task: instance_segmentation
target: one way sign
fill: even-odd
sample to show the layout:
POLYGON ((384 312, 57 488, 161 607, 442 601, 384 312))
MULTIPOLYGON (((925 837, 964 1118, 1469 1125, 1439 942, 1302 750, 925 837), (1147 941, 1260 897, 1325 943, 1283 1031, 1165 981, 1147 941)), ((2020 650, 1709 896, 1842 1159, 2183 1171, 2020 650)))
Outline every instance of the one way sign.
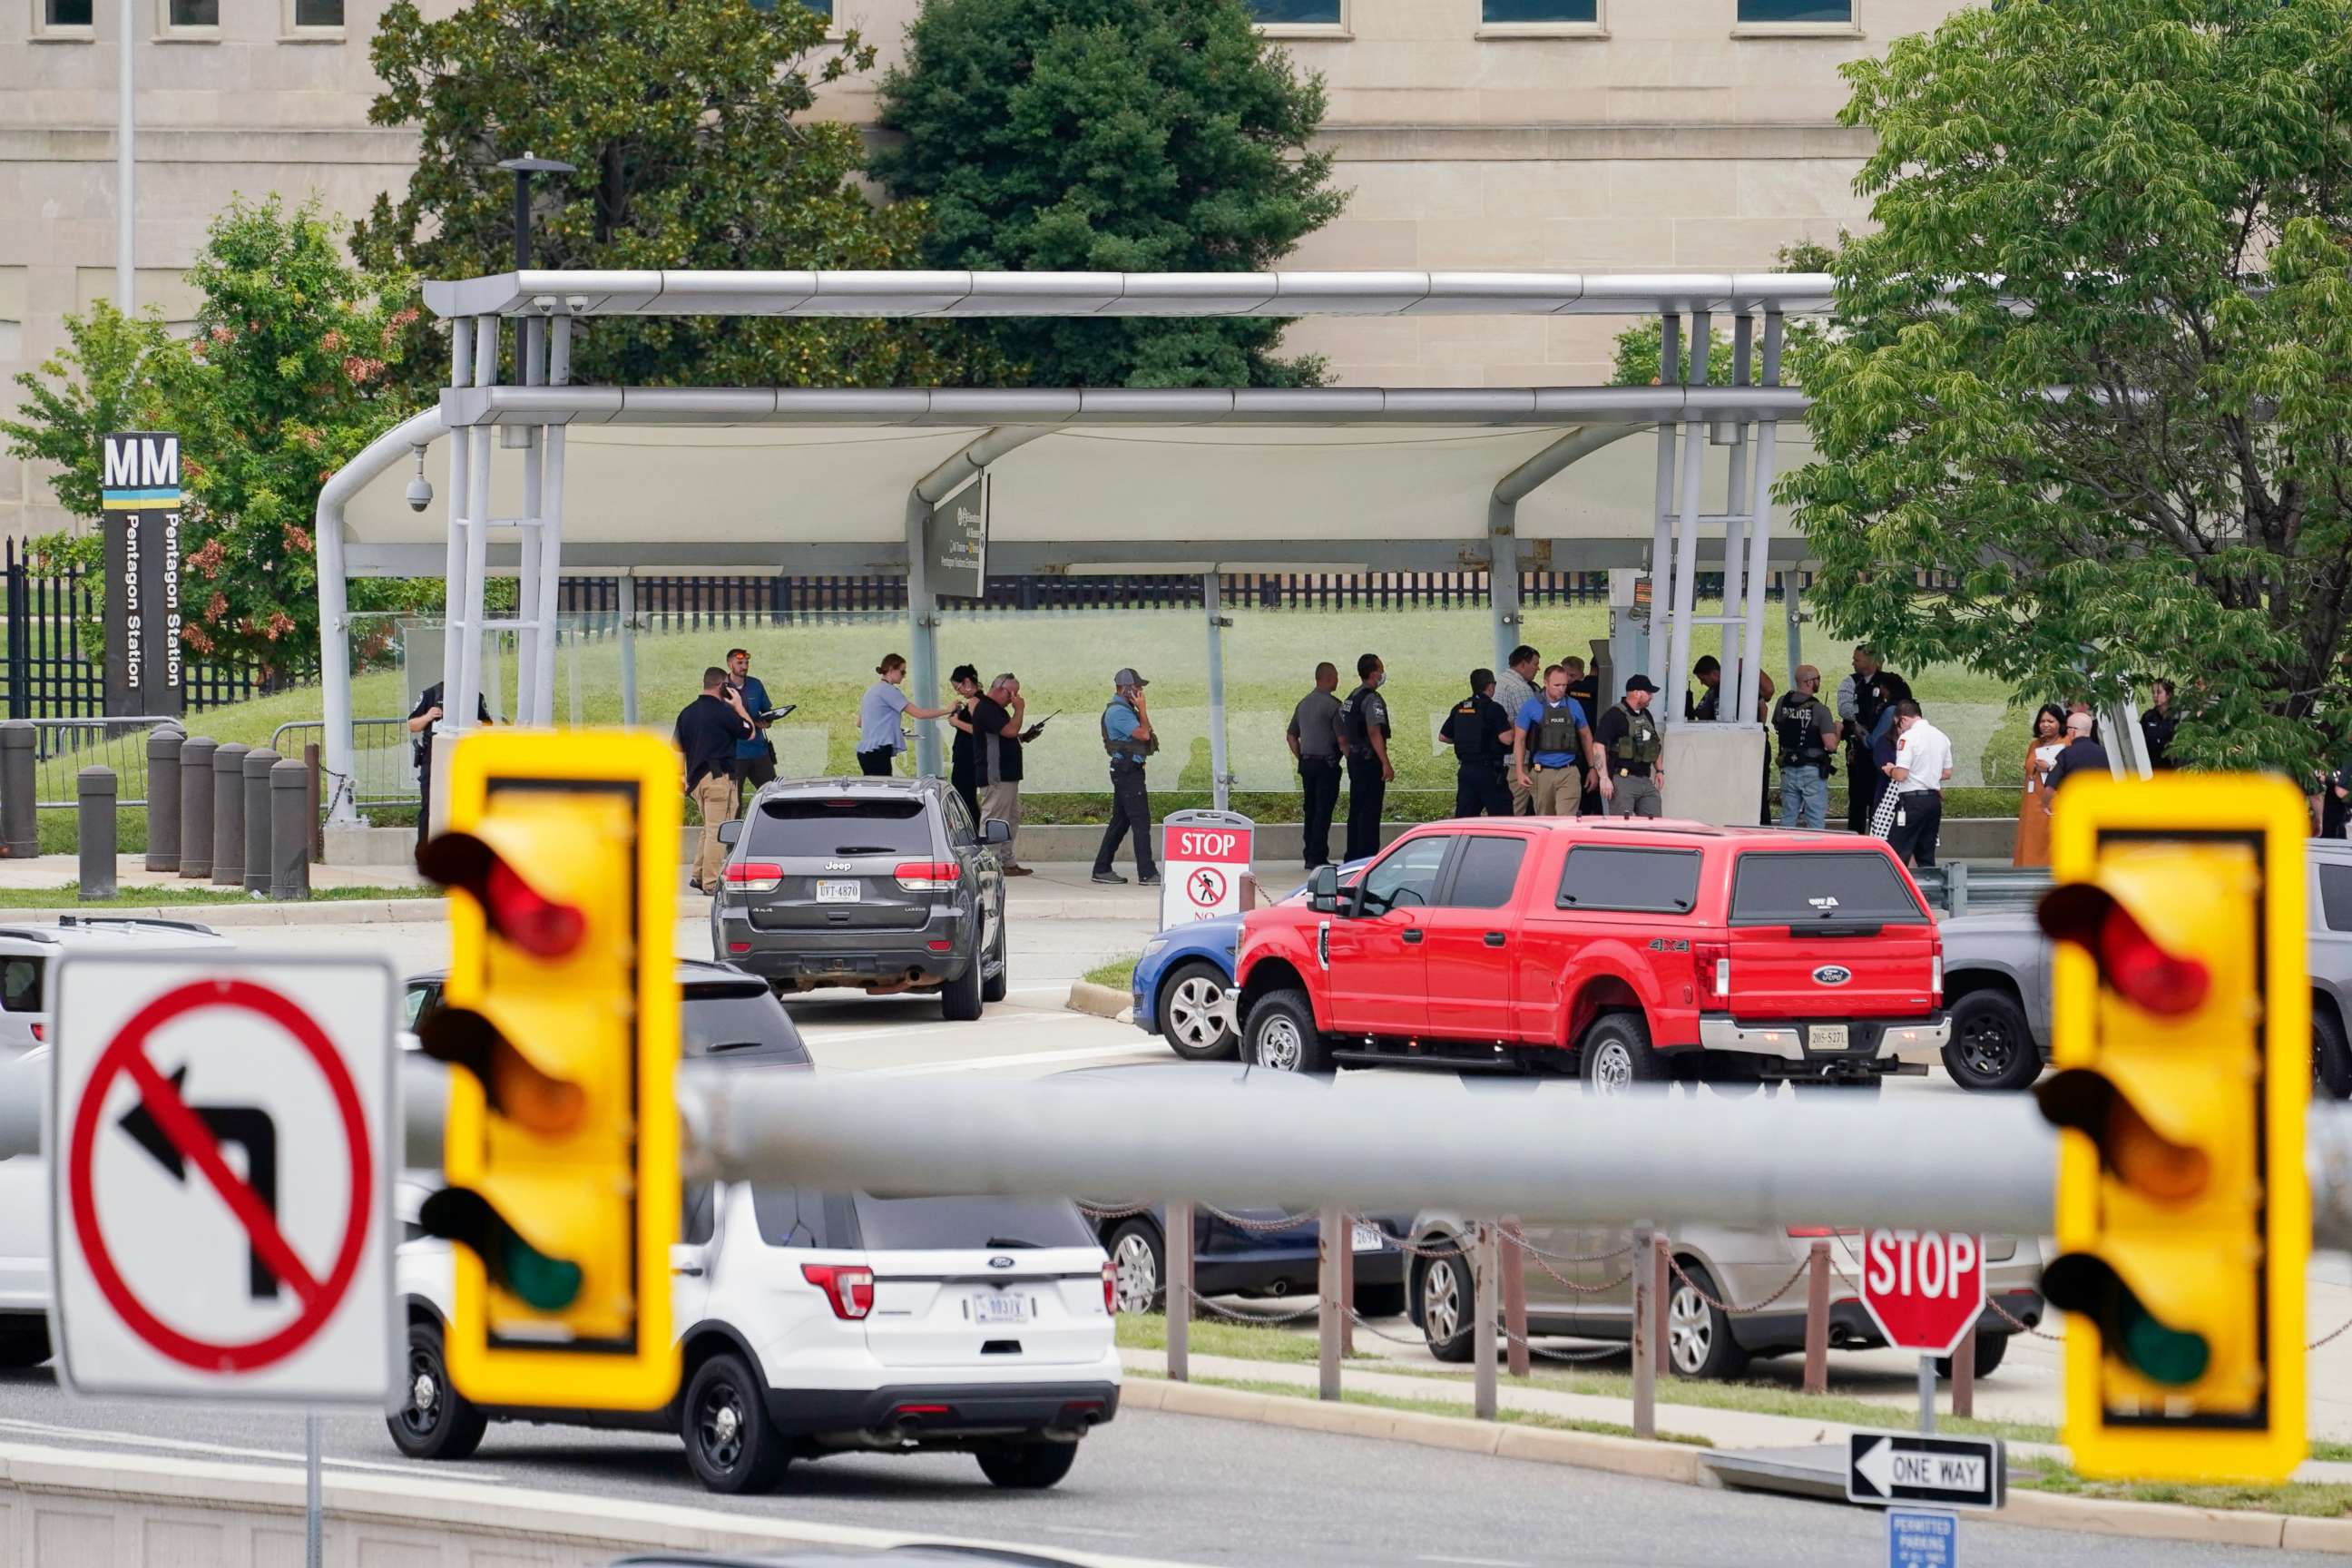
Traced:
POLYGON ((1994 1438, 1945 1437, 1894 1433, 1855 1432, 1849 1434, 1848 1500, 1863 1504, 1926 1503, 1953 1509, 1996 1510, 2004 1504, 2006 1487, 2005 1455, 2001 1441, 1994 1438))

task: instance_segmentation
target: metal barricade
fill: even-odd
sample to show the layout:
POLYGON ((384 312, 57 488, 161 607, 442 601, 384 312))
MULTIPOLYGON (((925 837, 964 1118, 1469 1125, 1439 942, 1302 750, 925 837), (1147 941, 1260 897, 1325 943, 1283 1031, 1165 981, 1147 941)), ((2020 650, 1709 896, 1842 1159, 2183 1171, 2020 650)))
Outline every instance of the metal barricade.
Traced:
POLYGON ((1915 869, 1913 876, 1931 907, 1950 917, 1992 910, 2011 910, 2032 906, 2053 885, 2049 870, 2040 868, 1972 867, 1961 862, 1915 869))
POLYGON ((77 779, 81 769, 96 766, 110 768, 118 781, 120 807, 142 806, 146 804, 146 738, 154 728, 164 723, 184 724, 183 720, 162 717, 94 718, 23 720, 35 729, 36 803, 42 810, 73 810, 78 805, 77 779))
MULTIPOLYGON (((415 805, 420 796, 413 757, 413 737, 404 718, 353 720, 353 767, 350 778, 328 774, 321 783, 321 810, 331 816, 336 805, 346 802, 359 807, 415 805)), ((305 743, 324 743, 324 724, 320 720, 283 722, 273 732, 268 748, 284 756, 299 756, 305 743)))

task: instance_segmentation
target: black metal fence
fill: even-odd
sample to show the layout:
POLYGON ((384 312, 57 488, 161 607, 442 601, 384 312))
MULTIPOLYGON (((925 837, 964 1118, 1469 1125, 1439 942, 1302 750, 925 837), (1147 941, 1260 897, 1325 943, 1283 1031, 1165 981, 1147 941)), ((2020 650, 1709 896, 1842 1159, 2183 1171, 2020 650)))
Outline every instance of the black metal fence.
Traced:
MULTIPOLYGON (((5 542, 6 656, 0 663, 0 700, 10 719, 61 719, 101 717, 104 712, 104 666, 84 647, 79 626, 99 618, 99 602, 88 574, 77 568, 40 571, 18 541, 5 542)), ((265 689, 253 668, 236 664, 191 658, 184 661, 184 707, 193 711, 248 700, 265 689)), ((295 685, 312 678, 308 673, 289 678, 295 685)))

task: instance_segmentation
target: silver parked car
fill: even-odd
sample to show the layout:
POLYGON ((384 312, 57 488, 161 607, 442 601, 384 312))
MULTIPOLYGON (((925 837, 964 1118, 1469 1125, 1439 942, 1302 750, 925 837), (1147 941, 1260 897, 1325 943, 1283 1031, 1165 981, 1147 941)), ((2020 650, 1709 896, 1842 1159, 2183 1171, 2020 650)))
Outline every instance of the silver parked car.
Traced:
MULTIPOLYGON (((1695 1378, 1735 1378, 1754 1359, 1803 1352, 1806 1284, 1802 1276, 1813 1238, 1827 1237, 1832 1242, 1829 1341, 1832 1349, 1881 1349, 1885 1342, 1854 1290, 1862 1268, 1860 1233, 1806 1229, 1769 1230, 1697 1226, 1672 1233, 1666 1333, 1670 1366, 1680 1375, 1695 1378)), ((1623 1342, 1631 1338, 1634 1235, 1625 1226, 1533 1225, 1525 1228, 1524 1269, 1528 1334, 1623 1342)), ((1475 1332, 1471 1226, 1461 1215, 1428 1210, 1416 1217, 1408 1275, 1408 1308, 1434 1357, 1449 1363, 1470 1360, 1475 1332)), ((1988 1306, 1979 1324, 1974 1374, 1987 1376, 2000 1364, 2016 1326, 2037 1327, 2045 1312, 2038 1288, 2041 1258, 2034 1242, 1990 1236, 1985 1238, 1988 1306)), ((1937 1370, 1950 1375, 1948 1357, 1937 1370)))
MULTIPOLYGON (((1952 1034, 1942 1054, 1947 1069, 1962 1089, 1979 1092, 2022 1089, 2034 1083, 2049 1057, 2051 1036, 2051 945, 2032 910, 1959 916, 1941 922, 1945 961, 1944 995, 1952 1034)), ((2340 1100, 2352 1098, 2352 1052, 2347 1052, 2347 1021, 2352 1019, 2352 841, 2315 839, 2308 846, 2308 961, 2312 988, 2314 1092, 2340 1100)))

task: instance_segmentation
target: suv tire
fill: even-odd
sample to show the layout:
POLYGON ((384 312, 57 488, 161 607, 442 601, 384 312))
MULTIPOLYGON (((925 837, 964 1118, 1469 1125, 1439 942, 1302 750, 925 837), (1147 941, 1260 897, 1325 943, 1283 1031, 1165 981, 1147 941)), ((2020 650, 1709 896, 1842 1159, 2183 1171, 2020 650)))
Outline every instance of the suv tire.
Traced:
POLYGON ((1636 1084, 1663 1081, 1669 1076, 1667 1067, 1652 1047, 1647 1020, 1638 1012, 1620 1011, 1602 1014, 1587 1029, 1580 1045, 1580 1070, 1585 1081, 1603 1095, 1621 1092, 1636 1084))
POLYGON ((711 1492, 736 1496, 771 1491, 782 1479, 792 1458, 783 1439, 772 1427, 766 1414, 763 1387, 740 1355, 726 1351, 701 1363, 689 1381, 680 1408, 681 1433, 691 1469, 711 1492))
POLYGON ((2338 1100, 2352 1099, 2352 1048, 2348 1048, 2344 1028, 2328 1003, 2314 998, 2312 1016, 2315 1090, 2338 1100))
POLYGON ((1267 992, 1251 1005, 1243 1034, 1244 1062, 1274 1071, 1318 1074, 1334 1070, 1328 1046, 1315 1021, 1311 1002, 1303 990, 1286 989, 1267 992))
POLYGON ((1949 1009, 1951 1037, 1941 1052, 1947 1070, 1958 1086, 1969 1092, 2012 1092, 2027 1089, 2042 1072, 2042 1058, 2021 1005, 2005 992, 1990 986, 1963 994, 1949 1009))
POLYGON ((961 975, 946 983, 940 992, 943 1017, 950 1022, 972 1022, 981 1018, 983 1005, 981 955, 975 952, 961 975))
MULTIPOLYGON (((2011 1337, 2008 1333, 1990 1334, 1979 1332, 1977 1340, 1974 1359, 1974 1377, 1980 1379, 1989 1375, 2003 1363, 2011 1337)), ((1937 1377, 1948 1380, 1952 1377, 1955 1363, 1953 1357, 1936 1357, 1935 1367, 1937 1377)))
POLYGON ((1204 1061, 1233 1058, 1239 1053, 1235 1029, 1230 1023, 1212 1036, 1206 1034, 1212 1006, 1233 989, 1230 980, 1213 964, 1195 959, 1182 963, 1160 978, 1156 997, 1157 1022, 1161 1037, 1175 1054, 1185 1060, 1204 1061))
POLYGON ((1419 1320, 1429 1351, 1437 1361, 1452 1363, 1469 1363, 1475 1352, 1475 1273, 1467 1258, 1457 1247, 1448 1247, 1432 1256, 1419 1276, 1419 1320))
POLYGON ((1695 1259, 1680 1259, 1682 1276, 1669 1279, 1667 1328, 1669 1364, 1677 1374, 1691 1379, 1720 1380, 1738 1376, 1749 1359, 1734 1337, 1728 1315, 1706 1298, 1718 1293, 1710 1273, 1695 1259))
POLYGON ((987 1479, 1000 1489, 1039 1490, 1049 1489, 1063 1479, 1074 1466, 1078 1446, 1076 1442, 1041 1441, 999 1443, 977 1449, 974 1456, 987 1479))
POLYGON ((400 1408, 386 1416, 388 1428, 398 1450, 411 1458, 460 1461, 475 1453, 487 1431, 487 1416, 457 1393, 449 1378, 442 1330, 436 1322, 412 1322, 407 1331, 407 1381, 400 1408))
POLYGON ((1003 1003, 1009 992, 1009 958, 1007 939, 1000 917, 996 940, 993 945, 994 973, 983 977, 981 989, 981 1001, 984 1004, 1003 1003))

